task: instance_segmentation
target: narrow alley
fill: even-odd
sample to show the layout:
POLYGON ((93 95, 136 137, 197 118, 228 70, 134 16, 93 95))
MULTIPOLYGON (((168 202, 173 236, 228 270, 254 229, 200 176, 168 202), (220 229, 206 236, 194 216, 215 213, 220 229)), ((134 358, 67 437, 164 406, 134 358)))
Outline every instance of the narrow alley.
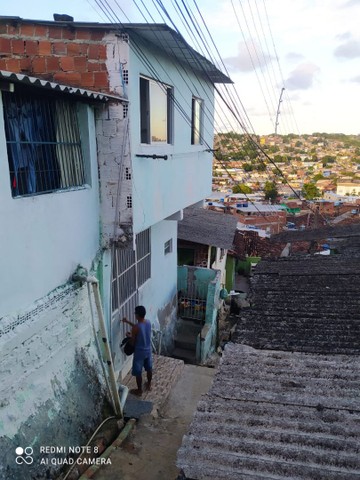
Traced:
MULTIPOLYGON (((182 375, 172 388, 165 404, 157 413, 155 401, 154 404, 153 413, 141 417, 135 428, 122 445, 110 456, 112 464, 101 467, 93 478, 97 480, 176 480, 179 473, 176 463, 176 454, 181 445, 183 436, 188 430, 197 403, 201 396, 209 390, 216 369, 189 365, 185 365, 182 375)), ((155 399, 157 392, 152 392, 155 399)))

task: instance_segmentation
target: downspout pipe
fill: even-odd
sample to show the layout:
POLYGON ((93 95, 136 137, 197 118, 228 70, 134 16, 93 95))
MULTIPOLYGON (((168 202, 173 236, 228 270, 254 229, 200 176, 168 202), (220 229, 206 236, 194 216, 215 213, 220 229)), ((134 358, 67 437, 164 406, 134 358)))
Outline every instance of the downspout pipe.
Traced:
POLYGON ((73 281, 84 282, 91 284, 93 291, 95 303, 98 314, 100 333, 103 344, 103 350, 105 355, 105 359, 108 369, 110 391, 113 402, 113 406, 115 414, 123 419, 123 410, 128 393, 128 388, 124 385, 120 385, 121 395, 120 399, 113 363, 105 325, 105 321, 102 307, 98 280, 95 276, 89 275, 74 274, 72 278, 73 281))

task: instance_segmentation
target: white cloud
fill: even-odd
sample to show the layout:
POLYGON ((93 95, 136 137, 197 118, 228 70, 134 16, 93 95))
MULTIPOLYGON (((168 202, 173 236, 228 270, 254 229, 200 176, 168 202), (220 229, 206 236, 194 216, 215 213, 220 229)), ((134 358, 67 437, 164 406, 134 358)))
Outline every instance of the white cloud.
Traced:
POLYGON ((318 66, 310 62, 299 64, 291 73, 285 83, 288 90, 305 90, 310 89, 313 85, 316 75, 320 70, 318 66))
POLYGON ((264 68, 275 59, 275 56, 268 55, 263 52, 260 47, 255 40, 251 39, 246 42, 240 42, 238 48, 238 53, 236 56, 228 57, 224 59, 225 64, 233 71, 251 72, 257 69, 262 69, 264 68))
POLYGON ((354 77, 349 80, 349 81, 355 83, 359 83, 360 85, 360 75, 358 75, 354 77))
POLYGON ((290 62, 297 62, 305 58, 304 57, 302 54, 295 52, 288 52, 286 55, 286 60, 290 62))
POLYGON ((335 57, 346 59, 351 59, 355 58, 360 57, 360 40, 355 39, 351 37, 346 41, 337 47, 334 52, 335 57))

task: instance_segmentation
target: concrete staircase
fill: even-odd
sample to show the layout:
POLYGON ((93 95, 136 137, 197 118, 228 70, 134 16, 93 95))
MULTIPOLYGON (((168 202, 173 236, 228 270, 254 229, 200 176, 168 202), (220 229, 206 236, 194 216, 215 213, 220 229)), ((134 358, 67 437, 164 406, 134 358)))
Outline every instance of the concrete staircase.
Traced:
POLYGON ((179 318, 177 322, 176 328, 176 332, 174 342, 175 347, 172 353, 172 357, 183 360, 186 363, 193 364, 197 364, 196 357, 196 348, 197 338, 202 328, 202 322, 197 320, 184 318, 179 318))

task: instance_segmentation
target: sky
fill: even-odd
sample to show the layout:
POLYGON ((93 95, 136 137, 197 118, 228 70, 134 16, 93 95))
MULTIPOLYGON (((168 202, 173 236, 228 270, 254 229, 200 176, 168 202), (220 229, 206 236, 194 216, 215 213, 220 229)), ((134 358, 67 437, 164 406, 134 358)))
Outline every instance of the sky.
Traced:
MULTIPOLYGON (((197 0, 197 4, 229 74, 236 90, 232 95, 240 101, 244 109, 243 118, 248 130, 258 134, 270 134, 276 130, 281 134, 294 133, 298 134, 318 132, 360 134, 360 31, 358 26, 360 17, 360 0, 197 0), (277 112, 282 89, 283 93, 276 126, 277 112)), ((95 0, 64 0, 60 1, 18 0, 13 4, 7 2, 0 7, 1 15, 17 16, 28 19, 52 20, 52 13, 66 13, 74 17, 75 21, 109 22, 95 0)), ((159 23, 164 23, 150 0, 108 0, 122 22, 145 22, 143 15, 151 22, 149 14, 159 23)), ((162 0, 184 37, 196 50, 200 50, 172 7, 174 0, 162 0)), ((223 115, 225 106, 218 104, 217 130, 226 130, 238 128, 230 121, 231 114, 223 115)), ((180 5, 186 4, 194 13, 200 24, 202 20, 197 12, 195 0, 177 0, 180 5)), ((213 61, 218 63, 219 59, 212 46, 213 61)), ((210 46, 211 40, 201 25, 210 46)))

